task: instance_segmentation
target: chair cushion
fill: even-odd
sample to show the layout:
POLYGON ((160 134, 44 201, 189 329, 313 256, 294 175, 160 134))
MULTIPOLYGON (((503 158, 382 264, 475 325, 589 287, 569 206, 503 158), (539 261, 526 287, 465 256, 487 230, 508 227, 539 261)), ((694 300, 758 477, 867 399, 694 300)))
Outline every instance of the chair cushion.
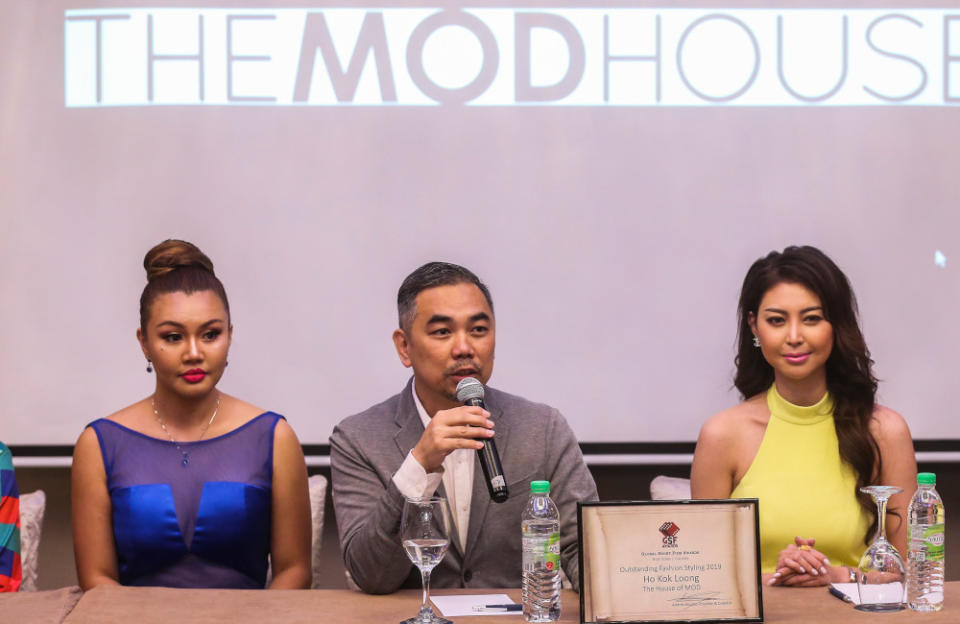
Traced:
POLYGON ((38 559, 46 499, 45 494, 41 489, 31 493, 21 494, 19 502, 21 527, 21 548, 22 580, 21 591, 36 591, 38 587, 38 559))
POLYGON ((327 490, 327 479, 322 475, 309 476, 308 485, 312 522, 312 535, 311 548, 312 588, 319 588, 320 579, 322 575, 320 553, 322 541, 324 518, 325 499, 327 490))
POLYGON ((650 485, 651 499, 656 500, 685 500, 691 498, 690 479, 671 477, 660 475, 652 480, 650 485))

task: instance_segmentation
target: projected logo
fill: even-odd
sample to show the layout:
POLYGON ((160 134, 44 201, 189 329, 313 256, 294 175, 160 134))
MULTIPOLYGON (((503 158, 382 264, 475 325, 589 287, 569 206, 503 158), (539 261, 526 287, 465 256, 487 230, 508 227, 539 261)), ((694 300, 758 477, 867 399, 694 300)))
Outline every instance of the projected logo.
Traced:
POLYGON ((669 521, 662 524, 659 528, 659 530, 663 536, 663 544, 662 548, 678 548, 677 534, 680 530, 679 526, 671 521, 669 521))
POLYGON ((386 9, 348 7, 316 9, 143 8, 66 10, 64 17, 66 106, 223 105, 405 105, 466 104, 488 106, 544 105, 633 106, 960 105, 960 13, 943 9, 756 9, 595 8, 386 9))

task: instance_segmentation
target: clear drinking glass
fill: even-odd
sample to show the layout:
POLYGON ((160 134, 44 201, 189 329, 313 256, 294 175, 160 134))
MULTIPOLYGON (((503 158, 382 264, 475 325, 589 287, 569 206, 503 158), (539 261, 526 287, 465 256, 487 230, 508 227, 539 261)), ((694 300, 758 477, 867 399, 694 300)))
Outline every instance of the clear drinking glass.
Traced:
POLYGON ((868 486, 859 490, 872 496, 877 506, 878 528, 873 540, 862 557, 858 566, 857 581, 860 603, 855 608, 862 611, 875 612, 884 612, 904 610, 906 597, 905 568, 902 557, 885 536, 885 517, 888 499, 893 495, 901 492, 902 488, 891 486, 868 486))
POLYGON ((421 610, 417 616, 403 621, 401 624, 452 624, 452 622, 437 615, 429 604, 429 586, 431 570, 443 559, 449 545, 452 524, 450 512, 446 500, 440 496, 427 498, 409 498, 405 500, 401 526, 401 540, 408 557, 421 570, 423 590, 421 610))

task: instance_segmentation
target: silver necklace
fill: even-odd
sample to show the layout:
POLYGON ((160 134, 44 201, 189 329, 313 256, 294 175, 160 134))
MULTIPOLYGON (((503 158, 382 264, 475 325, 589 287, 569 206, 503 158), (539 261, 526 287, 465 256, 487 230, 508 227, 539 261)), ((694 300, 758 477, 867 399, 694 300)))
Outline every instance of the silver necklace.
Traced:
MULTIPOLYGON (((182 454, 182 458, 181 463, 183 467, 187 467, 189 463, 189 453, 182 448, 169 431, 162 418, 159 414, 156 406, 155 397, 151 397, 151 404, 155 417, 159 424, 170 440, 182 454)), ((203 428, 199 437, 196 441, 202 440, 207 431, 213 422, 218 412, 220 405, 220 395, 218 394, 216 407, 210 419, 203 428)))

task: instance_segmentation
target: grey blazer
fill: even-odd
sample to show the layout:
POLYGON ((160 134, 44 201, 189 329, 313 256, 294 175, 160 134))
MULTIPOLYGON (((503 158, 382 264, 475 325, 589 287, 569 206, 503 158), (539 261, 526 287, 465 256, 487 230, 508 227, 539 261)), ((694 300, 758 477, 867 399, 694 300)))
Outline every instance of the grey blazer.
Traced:
MULTIPOLYGON (((487 387, 485 402, 495 424, 497 445, 509 491, 509 499, 501 504, 491 502, 477 458, 475 468, 467 543, 464 549, 454 532, 448 553, 431 575, 431 587, 519 587, 521 583, 521 543, 520 520, 532 480, 550 480, 551 496, 559 508, 561 523, 561 564, 576 589, 578 581, 576 502, 597 500, 597 491, 593 477, 584 463, 576 438, 561 414, 556 409, 487 387)), ((372 593, 389 593, 401 588, 420 587, 420 575, 403 550, 399 538, 403 497, 391 479, 424 431, 414 403, 409 382, 401 393, 339 423, 331 437, 332 492, 345 566, 362 590, 372 593)), ((437 494, 444 495, 442 484, 437 494)))

